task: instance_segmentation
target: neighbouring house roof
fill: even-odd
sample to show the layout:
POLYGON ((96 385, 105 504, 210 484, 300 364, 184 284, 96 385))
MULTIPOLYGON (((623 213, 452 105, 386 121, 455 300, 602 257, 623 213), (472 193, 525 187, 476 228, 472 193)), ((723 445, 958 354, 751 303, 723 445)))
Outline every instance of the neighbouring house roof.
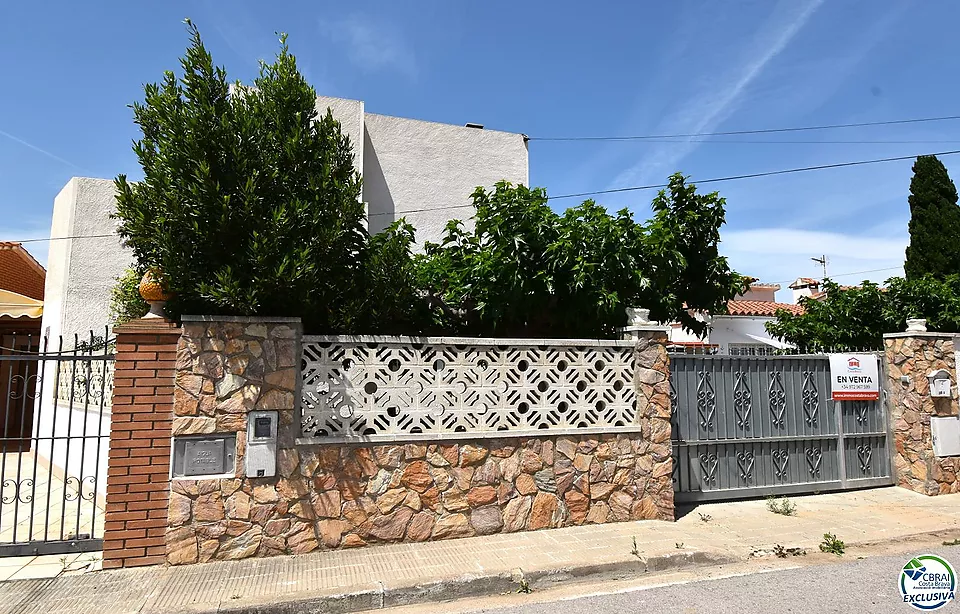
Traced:
POLYGON ((734 316, 764 316, 773 317, 779 309, 783 309, 793 314, 798 315, 804 311, 802 306, 794 304, 765 301, 743 300, 730 300, 727 304, 727 315, 734 316))
POLYGON ((10 291, 0 289, 0 318, 19 318, 38 319, 42 317, 43 307, 43 301, 35 299, 10 291))
POLYGON ((775 283, 770 283, 754 282, 750 284, 750 288, 756 288, 769 289, 780 290, 782 285, 775 283))
POLYGON ((798 289, 810 286, 819 286, 821 282, 819 280, 811 278, 802 277, 799 278, 788 287, 791 289, 798 289))
POLYGON ((43 301, 44 296, 45 270, 21 244, 16 242, 0 242, 0 290, 5 290, 34 299, 43 301))

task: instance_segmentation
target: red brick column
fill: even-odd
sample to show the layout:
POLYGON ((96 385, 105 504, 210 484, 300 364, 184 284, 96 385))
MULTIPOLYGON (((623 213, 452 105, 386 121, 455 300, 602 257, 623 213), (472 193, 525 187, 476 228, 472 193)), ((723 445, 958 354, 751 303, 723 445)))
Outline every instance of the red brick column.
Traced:
POLYGON ((159 564, 165 562, 165 539, 170 482, 169 474, 175 362, 180 329, 166 319, 139 319, 116 328, 116 357, 107 482, 103 567, 112 568, 159 564))

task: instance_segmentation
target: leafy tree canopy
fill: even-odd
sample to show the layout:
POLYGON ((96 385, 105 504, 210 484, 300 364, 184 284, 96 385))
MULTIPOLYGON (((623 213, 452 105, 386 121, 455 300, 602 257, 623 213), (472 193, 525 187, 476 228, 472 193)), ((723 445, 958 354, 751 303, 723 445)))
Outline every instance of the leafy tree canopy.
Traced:
POLYGON ((717 251, 726 202, 715 193, 701 194, 678 173, 652 202, 653 219, 641 225, 625 210, 612 214, 591 200, 560 214, 549 208, 544 190, 501 183, 491 190, 474 191, 475 227, 469 231, 460 221, 450 221, 441 244, 427 244, 423 253, 413 257, 414 229, 402 219, 372 238, 366 233, 359 174, 355 171, 351 143, 329 111, 318 116, 315 93, 300 73, 283 37, 276 60, 263 64, 252 86, 228 83, 224 69, 215 66, 196 28, 188 21, 191 43, 181 61, 182 76, 167 71, 161 83, 145 85, 145 99, 132 107, 143 136, 133 144, 144 173, 142 182, 117 177, 119 232, 136 257, 134 271, 122 279, 116 293, 117 318, 131 317, 144 309, 135 294, 137 276, 149 268, 159 269, 175 297, 168 306, 175 313, 300 316, 308 332, 409 334, 454 332, 479 335, 563 337, 612 337, 625 322, 625 307, 648 307, 654 320, 679 321, 701 333, 704 325, 689 315, 689 310, 719 311, 746 285, 717 251))
POLYGON ((905 275, 907 279, 916 279, 928 274, 940 278, 960 272, 960 210, 957 190, 944 165, 936 156, 918 156, 913 168, 914 174, 911 180, 909 202, 911 216, 909 224, 910 242, 906 250, 905 275))
POLYGON ((865 281, 860 286, 844 289, 829 279, 824 282, 825 299, 820 300, 806 299, 802 301, 805 312, 797 316, 785 311, 778 312, 776 320, 766 325, 768 332, 775 337, 810 351, 857 349, 882 349, 882 334, 905 330, 906 318, 927 318, 928 329, 945 332, 960 332, 960 276, 952 275, 942 279, 928 276, 917 279, 894 278, 887 280, 884 287, 865 281))
POLYGON ((725 259, 718 255, 719 230, 724 222, 724 200, 715 193, 700 196, 679 172, 671 177, 668 189, 661 191, 653 202, 654 218, 646 225, 636 223, 627 209, 611 214, 590 199, 560 215, 549 208, 545 191, 500 182, 491 192, 479 187, 474 193, 475 229, 469 232, 459 220, 450 221, 441 244, 426 244, 425 254, 417 258, 420 281, 430 296, 435 320, 444 328, 467 334, 510 336, 611 337, 625 322, 626 306, 650 307, 652 318, 662 321, 680 320, 689 328, 702 333, 704 325, 689 314, 689 310, 721 311, 728 300, 744 290, 745 279, 730 270, 725 259))

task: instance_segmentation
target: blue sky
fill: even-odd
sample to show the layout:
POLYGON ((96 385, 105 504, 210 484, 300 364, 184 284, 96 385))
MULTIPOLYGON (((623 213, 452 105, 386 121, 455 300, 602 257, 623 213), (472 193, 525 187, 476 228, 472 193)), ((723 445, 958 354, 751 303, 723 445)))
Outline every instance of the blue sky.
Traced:
MULTIPOLYGON (((415 2, 79 2, 53 1, 42 3, 4 3, 0 11, 0 55, 5 58, 4 95, 0 97, 0 240, 48 237, 53 198, 72 175, 108 177, 140 174, 129 144, 138 134, 127 105, 142 96, 142 83, 159 80, 164 69, 174 69, 188 39, 181 21, 187 15, 197 23, 217 63, 225 66, 231 79, 251 80, 259 58, 271 58, 277 47, 275 32, 284 30, 306 76, 321 94, 362 99, 368 111, 451 123, 480 122, 490 128, 543 136, 568 136, 682 133, 857 122, 958 114, 955 29, 960 20, 960 4, 952 1, 799 0, 632 2, 415 2)), ((905 248, 910 161, 715 184, 729 205, 723 249, 738 270, 772 282, 819 274, 810 256, 828 254, 831 274, 899 266, 905 248)), ((697 179, 853 160, 960 149, 960 121, 737 138, 778 142, 614 142, 530 142, 531 181, 555 195, 661 182, 677 169, 697 179), (786 143, 799 140, 920 141, 924 143, 786 143)), ((652 191, 603 196, 599 202, 647 217, 652 191)), ((898 274, 893 270, 837 279, 846 283, 898 274)), ((960 179, 960 155, 943 159, 955 179, 960 179)), ((44 261, 46 243, 29 246, 44 261)))

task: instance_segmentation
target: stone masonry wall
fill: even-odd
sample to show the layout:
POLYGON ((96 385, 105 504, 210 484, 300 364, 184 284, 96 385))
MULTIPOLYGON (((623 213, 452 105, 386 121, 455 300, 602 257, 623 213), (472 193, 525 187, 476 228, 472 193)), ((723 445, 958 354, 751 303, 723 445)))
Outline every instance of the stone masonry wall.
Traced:
POLYGON ((168 514, 167 561, 173 564, 285 554, 404 541, 420 541, 585 524, 644 519, 673 519, 673 499, 668 367, 663 339, 641 339, 636 349, 638 404, 645 408, 639 433, 468 440, 438 444, 416 443, 381 445, 295 445, 294 404, 299 327, 289 322, 185 322, 178 350, 174 434, 237 432, 236 472, 242 475, 247 410, 281 409, 277 477, 173 481, 168 514))
POLYGON ((895 446, 894 466, 898 485, 926 495, 934 495, 960 492, 960 482, 957 477, 960 467, 960 458, 936 458, 931 444, 930 417, 957 415, 958 404, 955 397, 935 399, 929 395, 929 385, 926 375, 936 369, 947 369, 955 379, 954 343, 950 335, 929 334, 916 336, 890 335, 885 339, 885 354, 888 392, 895 446), (902 384, 901 376, 909 377, 909 384, 902 384))

